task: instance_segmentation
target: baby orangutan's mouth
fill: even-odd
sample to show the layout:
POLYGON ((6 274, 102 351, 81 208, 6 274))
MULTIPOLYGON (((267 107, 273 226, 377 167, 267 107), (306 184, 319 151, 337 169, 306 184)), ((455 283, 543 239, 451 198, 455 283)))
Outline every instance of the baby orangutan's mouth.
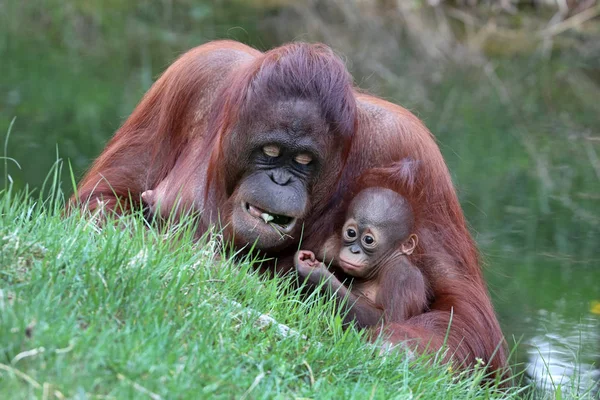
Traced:
POLYGON ((340 258, 339 262, 340 266, 345 272, 350 273, 352 272, 361 270, 362 266, 361 266, 354 264, 340 258))
POLYGON ((248 214, 262 221, 266 224, 271 224, 276 225, 276 229, 284 233, 289 233, 294 226, 297 219, 296 218, 284 215, 271 213, 269 211, 261 209, 249 203, 245 202, 242 205, 242 206, 248 214))

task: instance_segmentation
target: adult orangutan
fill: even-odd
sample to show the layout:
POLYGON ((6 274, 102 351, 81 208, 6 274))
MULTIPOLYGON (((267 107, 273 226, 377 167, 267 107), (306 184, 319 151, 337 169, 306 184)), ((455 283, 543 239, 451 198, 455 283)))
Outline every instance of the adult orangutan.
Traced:
POLYGON ((217 41, 200 46, 184 54, 164 72, 116 134, 80 183, 75 201, 91 210, 99 206, 122 213, 139 203, 143 192, 150 190, 160 205, 160 212, 167 216, 172 209, 201 211, 199 233, 219 219, 226 227, 225 236, 240 246, 256 242, 256 248, 277 259, 275 269, 281 272, 293 269, 293 258, 302 234, 302 248, 314 252, 333 232, 342 197, 347 187, 365 170, 394 162, 409 157, 422 163, 417 182, 419 200, 428 214, 420 231, 417 252, 436 255, 435 262, 418 265, 434 291, 429 311, 387 328, 394 341, 411 339, 437 347, 442 346, 451 320, 447 344, 455 357, 472 366, 480 357, 494 369, 504 367, 506 362, 502 335, 481 274, 477 251, 466 225, 447 167, 432 135, 415 116, 404 108, 354 90, 350 76, 340 59, 325 45, 292 43, 262 53, 242 44, 230 41, 217 41))

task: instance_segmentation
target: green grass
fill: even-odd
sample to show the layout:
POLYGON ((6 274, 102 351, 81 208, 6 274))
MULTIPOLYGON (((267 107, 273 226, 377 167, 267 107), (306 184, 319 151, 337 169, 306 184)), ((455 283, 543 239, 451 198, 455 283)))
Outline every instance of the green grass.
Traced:
MULTIPOLYGON (((553 393, 537 393, 527 386, 503 391, 483 383, 483 370, 468 374, 457 374, 434 358, 409 359, 401 350, 383 356, 354 329, 344 330, 332 302, 318 295, 302 296, 285 277, 270 278, 255 272, 256 256, 234 260, 234 253, 223 249, 207 238, 193 241, 193 220, 163 230, 148 226, 139 213, 99 227, 96 216, 64 215, 64 199, 59 186, 60 161, 46 183, 47 193, 14 192, 10 189, 0 192, 0 398, 300 398, 490 398, 553 397, 553 393), (278 324, 260 324, 266 315, 293 329, 293 334, 281 335, 278 324)), ((577 396, 562 386, 554 394, 577 396)))
POLYGON ((354 330, 342 330, 340 316, 334 312, 333 304, 318 296, 301 297, 285 278, 267 278, 254 271, 255 258, 235 261, 225 252, 214 251, 214 242, 193 241, 190 223, 163 231, 150 229, 138 214, 99 228, 94 220, 77 215, 62 216, 62 201, 42 202, 38 197, 9 192, 0 194, 0 398, 48 398, 64 396, 68 398, 216 398, 410 398, 502 398, 515 396, 517 388, 504 393, 480 384, 483 376, 481 372, 468 376, 453 375, 445 366, 423 360, 410 361, 399 351, 383 357, 354 330), (261 326, 256 322, 259 314, 267 314, 300 334, 282 336, 275 325, 261 326))

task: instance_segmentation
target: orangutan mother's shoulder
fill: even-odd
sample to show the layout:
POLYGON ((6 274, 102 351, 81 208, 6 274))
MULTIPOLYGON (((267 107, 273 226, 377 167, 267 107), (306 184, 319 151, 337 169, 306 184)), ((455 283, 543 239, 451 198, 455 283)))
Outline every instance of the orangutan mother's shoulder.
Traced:
POLYGON ((396 135, 400 132, 412 131, 417 130, 426 129, 420 120, 411 112, 403 107, 380 98, 374 96, 363 94, 356 94, 357 103, 359 130, 369 130, 373 135, 380 136, 396 135))

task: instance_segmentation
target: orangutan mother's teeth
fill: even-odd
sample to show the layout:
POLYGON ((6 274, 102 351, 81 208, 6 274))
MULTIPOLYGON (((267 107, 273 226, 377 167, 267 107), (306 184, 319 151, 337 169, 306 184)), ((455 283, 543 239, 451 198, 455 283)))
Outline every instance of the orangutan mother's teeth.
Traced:
POLYGON ((268 223, 274 219, 275 218, 271 215, 267 213, 262 213, 261 216, 265 223, 268 223))

